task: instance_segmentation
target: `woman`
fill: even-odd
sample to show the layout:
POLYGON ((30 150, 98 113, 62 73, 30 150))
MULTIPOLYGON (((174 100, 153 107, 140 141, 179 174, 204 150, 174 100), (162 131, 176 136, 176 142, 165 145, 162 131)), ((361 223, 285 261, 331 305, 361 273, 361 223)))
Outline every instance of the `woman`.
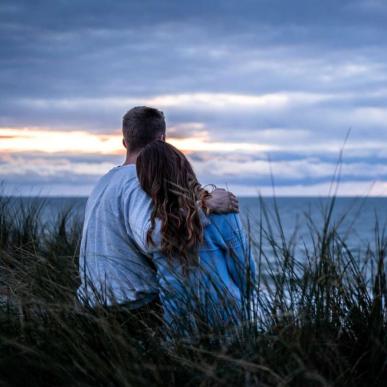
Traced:
POLYGON ((209 194, 199 183, 189 162, 182 152, 171 145, 162 141, 157 141, 146 146, 138 156, 136 164, 138 177, 143 190, 151 197, 154 207, 151 220, 152 224, 147 236, 147 242, 151 248, 153 261, 156 267, 160 290, 160 298, 163 309, 163 318, 168 323, 180 327, 190 325, 196 328, 202 323, 211 325, 238 322, 246 307, 245 303, 255 275, 255 267, 238 214, 206 214, 201 210, 203 201, 209 194))

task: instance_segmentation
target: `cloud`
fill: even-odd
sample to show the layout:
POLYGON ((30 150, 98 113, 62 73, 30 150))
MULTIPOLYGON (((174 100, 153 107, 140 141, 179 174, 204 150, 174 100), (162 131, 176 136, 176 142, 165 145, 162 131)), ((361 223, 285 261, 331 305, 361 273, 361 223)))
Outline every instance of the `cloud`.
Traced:
POLYGON ((266 110, 275 111, 298 106, 308 107, 319 102, 331 100, 334 101, 341 97, 332 94, 301 92, 282 92, 262 94, 220 93, 188 93, 157 95, 146 97, 102 97, 94 98, 81 98, 77 97, 71 98, 21 98, 15 99, 9 98, 8 103, 26 111, 34 111, 46 114, 53 111, 61 112, 63 114, 73 113, 82 114, 80 113, 88 114, 93 111, 101 111, 121 113, 126 109, 134 105, 143 105, 156 106, 162 109, 182 110, 185 109, 194 112, 200 111, 217 113, 227 111, 237 112, 247 110, 266 110))
POLYGON ((346 182, 340 183, 336 192, 329 182, 325 182, 316 184, 302 184, 277 186, 273 187, 269 185, 244 186, 234 185, 228 185, 229 189, 239 193, 242 196, 258 197, 260 195, 270 197, 274 195, 281 197, 325 197, 331 195, 334 191, 337 196, 350 197, 383 197, 387 196, 387 180, 375 181, 364 181, 352 180, 346 182))
MULTIPOLYGON (((317 157, 298 158, 279 160, 271 160, 253 153, 227 152, 195 152, 188 155, 202 184, 215 184, 222 187, 227 186, 232 189, 238 194, 251 194, 261 188, 266 195, 274 177, 276 189, 279 195, 288 194, 296 195, 301 186, 311 186, 305 190, 305 194, 319 194, 318 187, 327 187, 330 183, 337 165, 337 160, 317 157)), ((60 195, 61 191, 54 187, 65 186, 75 186, 84 194, 90 193, 91 188, 104 173, 122 162, 122 157, 107 155, 97 155, 79 154, 75 155, 57 154, 50 155, 38 152, 29 154, 23 153, 16 154, 5 153, 0 158, 0 180, 11 186, 21 185, 26 192, 31 192, 28 187, 35 190, 40 187, 45 192, 60 195)), ((387 181, 387 167, 385 162, 376 163, 371 159, 360 162, 356 161, 344 161, 341 166, 342 173, 341 184, 346 189, 341 193, 348 194, 348 184, 354 184, 354 187, 363 187, 377 183, 378 189, 371 194, 387 195, 382 189, 381 181, 387 181)), ((358 193, 359 189, 355 189, 352 193, 358 193)))
POLYGON ((0 152, 27 152, 34 151, 50 153, 54 153, 65 152, 70 154, 89 153, 112 154, 118 153, 122 150, 122 146, 119 146, 122 136, 118 135, 98 135, 81 131, 73 132, 67 132, 51 130, 32 129, 18 129, 0 128, 1 132, 6 136, 0 143, 0 152))
MULTIPOLYGON (((61 131, 34 129, 18 129, 0 128, 5 136, 0 144, 0 152, 42 152, 51 154, 58 153, 64 153, 69 155, 78 154, 90 154, 113 155, 123 153, 122 138, 122 134, 98 134, 78 131, 74 132, 70 131, 61 131)), ((168 136, 168 141, 183 151, 188 152, 200 151, 205 152, 215 151, 230 152, 244 151, 253 152, 262 152, 276 149, 275 147, 257 143, 235 142, 219 142, 211 141, 206 132, 191 133, 191 137, 185 137, 179 136, 175 138, 168 136)), ((191 123, 188 128, 193 128, 191 123)))
MULTIPOLYGON (((192 158, 193 164, 199 176, 201 176, 205 183, 230 184, 247 185, 270 185, 273 177, 277 185, 282 186, 292 184, 297 185, 306 181, 310 184, 315 184, 319 182, 330 182, 338 166, 337 161, 333 160, 329 161, 324 161, 317 157, 313 158, 305 158, 289 160, 278 160, 274 161, 262 159, 237 159, 220 156, 206 159, 192 158)), ((383 179, 387 179, 387 168, 385 163, 347 162, 345 160, 339 165, 341 172, 341 181, 371 181, 383 179)))
POLYGON ((166 112, 171 141, 188 153, 204 179, 230 182, 244 188, 267 183, 267 159, 270 155, 280 185, 289 190, 308 186, 317 191, 334 164, 348 129, 353 128, 345 153, 344 180, 363 183, 365 179, 384 179, 387 137, 386 88, 387 75, 386 6, 382 0, 328 0, 323 2, 299 0, 293 2, 247 0, 239 3, 227 0, 203 1, 129 1, 85 0, 81 2, 17 1, 3 0, 0 5, 0 129, 1 176, 16 181, 21 175, 38 184, 66 184, 66 180, 77 181, 73 185, 74 192, 87 190, 80 180, 87 175, 90 186, 97 178, 98 164, 118 162, 114 157, 122 152, 120 137, 121 117, 131 106, 145 104, 154 105, 166 112), (28 165, 30 161, 47 174, 32 171, 28 165), (11 155, 24 158, 25 165, 10 159, 11 155), (46 168, 37 159, 53 164, 46 168))

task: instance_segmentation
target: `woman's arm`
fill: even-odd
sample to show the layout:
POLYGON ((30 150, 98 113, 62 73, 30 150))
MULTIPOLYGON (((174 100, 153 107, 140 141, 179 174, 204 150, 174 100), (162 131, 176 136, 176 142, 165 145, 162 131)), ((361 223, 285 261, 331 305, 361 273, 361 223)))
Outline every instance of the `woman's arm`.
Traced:
POLYGON ((242 293, 245 294, 249 287, 254 284, 256 273, 255 263, 248 238, 243 228, 240 218, 238 214, 231 214, 225 217, 225 221, 228 225, 224 225, 224 230, 223 230, 225 246, 228 254, 227 265, 231 277, 242 293))

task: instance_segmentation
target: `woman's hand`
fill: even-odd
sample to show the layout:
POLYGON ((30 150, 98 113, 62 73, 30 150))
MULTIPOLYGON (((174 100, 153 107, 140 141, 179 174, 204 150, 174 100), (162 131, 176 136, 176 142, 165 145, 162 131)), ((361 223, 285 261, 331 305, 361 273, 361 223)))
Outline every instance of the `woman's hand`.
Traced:
POLYGON ((239 205, 238 200, 234 194, 230 192, 220 188, 216 188, 210 195, 208 198, 204 199, 205 201, 204 205, 208 209, 210 213, 214 213, 221 214, 233 212, 239 212, 239 205))

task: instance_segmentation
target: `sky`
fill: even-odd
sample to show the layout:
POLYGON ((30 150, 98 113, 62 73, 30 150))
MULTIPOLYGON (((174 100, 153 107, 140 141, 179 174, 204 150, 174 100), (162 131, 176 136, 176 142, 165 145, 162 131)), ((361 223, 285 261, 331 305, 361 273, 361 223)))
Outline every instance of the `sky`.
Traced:
POLYGON ((121 131, 122 116, 133 106, 148 105, 163 110, 167 120, 167 140, 185 152, 192 163, 201 183, 227 187, 241 196, 272 195, 274 185, 277 196, 326 196, 342 150, 340 196, 364 195, 387 196, 387 6, 386 0, 266 0, 220 1, 86 0, 75 1, 55 0, 0 0, 0 180, 3 191, 26 195, 36 194, 62 196, 88 195, 99 178, 111 168, 122 163, 124 156, 121 131))

